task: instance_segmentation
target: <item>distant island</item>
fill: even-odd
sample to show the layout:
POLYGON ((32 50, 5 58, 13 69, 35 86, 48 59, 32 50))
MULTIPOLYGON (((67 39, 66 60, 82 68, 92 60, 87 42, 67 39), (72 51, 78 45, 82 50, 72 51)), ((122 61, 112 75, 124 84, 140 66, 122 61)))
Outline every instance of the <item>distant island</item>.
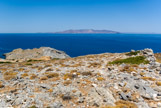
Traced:
POLYGON ((116 34, 120 33, 120 32, 109 30, 100 30, 88 29, 84 29, 74 30, 70 29, 72 30, 68 30, 57 32, 53 32, 58 34, 60 33, 61 34, 116 34))

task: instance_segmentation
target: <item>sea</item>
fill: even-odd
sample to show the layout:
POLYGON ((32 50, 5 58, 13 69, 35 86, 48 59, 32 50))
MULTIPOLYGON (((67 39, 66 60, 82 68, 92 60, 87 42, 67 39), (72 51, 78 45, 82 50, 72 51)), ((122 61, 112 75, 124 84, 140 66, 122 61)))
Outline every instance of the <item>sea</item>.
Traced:
POLYGON ((10 52, 15 49, 20 48, 25 49, 29 49, 43 47, 51 47, 66 52, 69 56, 74 57, 91 54, 97 54, 110 52, 111 53, 117 53, 128 52, 132 50, 130 49, 137 50, 141 50, 145 48, 152 48, 155 53, 160 52, 161 52, 161 34, 62 34, 42 33, 4 33, 6 34, 1 33, 0 36, 0 58, 4 58, 3 54, 6 53, 10 52))

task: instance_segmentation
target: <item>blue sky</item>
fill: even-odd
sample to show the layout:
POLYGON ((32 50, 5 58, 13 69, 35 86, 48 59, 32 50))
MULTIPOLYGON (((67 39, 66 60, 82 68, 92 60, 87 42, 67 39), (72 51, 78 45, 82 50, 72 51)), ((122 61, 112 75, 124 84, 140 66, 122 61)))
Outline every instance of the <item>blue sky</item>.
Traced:
POLYGON ((161 0, 0 0, 0 33, 24 33, 47 32, 52 32, 65 30, 70 29, 102 29, 113 30, 121 32, 144 33, 161 33, 161 0))

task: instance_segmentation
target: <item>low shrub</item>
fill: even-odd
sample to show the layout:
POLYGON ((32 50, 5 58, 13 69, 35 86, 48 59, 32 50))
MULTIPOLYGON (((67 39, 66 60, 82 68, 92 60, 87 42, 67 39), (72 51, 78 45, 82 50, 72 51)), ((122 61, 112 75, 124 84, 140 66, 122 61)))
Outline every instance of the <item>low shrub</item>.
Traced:
POLYGON ((60 75, 57 73, 46 73, 48 78, 58 77, 60 75))
POLYGON ((125 55, 129 55, 127 56, 137 55, 139 52, 140 54, 140 51, 136 51, 134 52, 130 52, 125 55))
POLYGON ((82 75, 85 76, 91 76, 92 74, 92 72, 83 72, 82 75))
POLYGON ((149 60, 148 62, 144 56, 138 56, 134 57, 130 57, 125 59, 116 60, 108 63, 111 64, 123 64, 121 63, 130 64, 142 64, 140 63, 148 64, 149 62, 149 60))
POLYGON ((0 64, 10 64, 12 62, 0 62, 0 64))

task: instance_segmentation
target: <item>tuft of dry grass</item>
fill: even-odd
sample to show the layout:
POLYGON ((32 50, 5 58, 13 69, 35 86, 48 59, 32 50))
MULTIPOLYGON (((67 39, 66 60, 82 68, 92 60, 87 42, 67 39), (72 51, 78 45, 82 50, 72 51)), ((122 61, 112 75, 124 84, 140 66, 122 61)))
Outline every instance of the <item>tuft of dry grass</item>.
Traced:
POLYGON ((45 71, 54 71, 52 70, 54 69, 50 68, 45 71))
POLYGON ((40 77, 40 80, 47 80, 49 78, 46 76, 42 76, 44 77, 40 77))
POLYGON ((2 82, 0 82, 0 88, 3 88, 4 86, 2 82))
POLYGON ((28 76, 30 76, 26 73, 25 73, 20 76, 23 78, 24 78, 28 76))
POLYGON ((71 81, 64 81, 63 85, 64 84, 66 86, 72 83, 71 81))
POLYGON ((87 67, 91 68, 89 67, 100 67, 102 65, 99 63, 94 62, 96 63, 92 63, 87 67))
POLYGON ((87 72, 82 72, 82 75, 85 76, 91 76, 92 74, 93 73, 89 71, 87 72))
POLYGON ((141 72, 140 75, 143 76, 146 74, 143 72, 141 72))
POLYGON ((97 77, 97 80, 99 81, 103 81, 106 80, 102 77, 97 77))
POLYGON ((125 101, 122 100, 115 102, 116 106, 110 106, 100 107, 103 108, 138 108, 137 105, 129 101, 125 101))
POLYGON ((4 72, 3 78, 6 80, 10 80, 16 78, 16 77, 18 73, 19 72, 6 72, 5 74, 4 72))
POLYGON ((161 86, 161 82, 156 82, 157 87, 158 86, 161 86))
POLYGON ((125 65, 123 69, 121 69, 121 72, 125 72, 125 71, 129 73, 134 72, 136 72, 136 70, 134 69, 135 68, 129 65, 126 65, 126 67, 125 65))
POLYGON ((68 73, 64 74, 64 78, 63 76, 64 80, 70 79, 73 79, 75 76, 71 73, 68 73))
POLYGON ((146 80, 154 81, 157 80, 151 77, 141 77, 141 79, 146 80))
POLYGON ((57 73, 45 73, 48 75, 46 75, 48 78, 59 77, 59 74, 57 73))
POLYGON ((31 80, 37 78, 37 75, 33 74, 31 74, 30 78, 31 80))

